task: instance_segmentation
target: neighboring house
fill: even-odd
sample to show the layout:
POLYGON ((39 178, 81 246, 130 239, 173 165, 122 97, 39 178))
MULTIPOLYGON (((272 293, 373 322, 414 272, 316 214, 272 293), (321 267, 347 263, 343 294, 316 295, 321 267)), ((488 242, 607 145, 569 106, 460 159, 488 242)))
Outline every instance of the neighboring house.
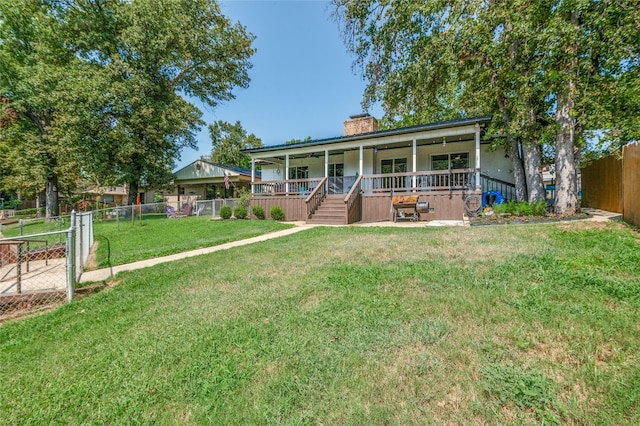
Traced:
MULTIPOLYGON (((141 203, 152 203, 157 199, 156 194, 160 195, 164 201, 181 209, 186 204, 193 205, 196 200, 208 200, 218 198, 237 198, 239 189, 244 188, 250 191, 251 181, 251 170, 218 164, 203 159, 199 159, 184 167, 174 173, 174 180, 167 186, 157 189, 147 189, 141 196, 141 203), (228 179, 228 189, 225 183, 225 175, 228 179)), ((256 171, 255 176, 256 182, 260 181, 260 173, 256 171)))
POLYGON ((106 203, 110 205, 120 205, 127 204, 127 186, 113 186, 111 187, 90 187, 77 192, 79 192, 85 195, 85 200, 89 203, 93 202, 106 203))
POLYGON ((392 196, 418 195, 420 204, 429 203, 429 208, 420 214, 421 220, 444 219, 459 219, 463 217, 465 199, 471 195, 480 196, 483 191, 492 190, 510 192, 514 181, 509 161, 503 148, 492 150, 489 142, 482 140, 483 131, 492 118, 487 116, 379 131, 377 120, 367 114, 353 116, 344 123, 344 136, 292 144, 243 150, 253 158, 251 176, 255 176, 256 163, 262 166, 261 181, 252 178, 252 205, 262 205, 267 213, 274 204, 284 207, 286 220, 301 220, 318 223, 344 223, 384 221, 393 218, 392 196))

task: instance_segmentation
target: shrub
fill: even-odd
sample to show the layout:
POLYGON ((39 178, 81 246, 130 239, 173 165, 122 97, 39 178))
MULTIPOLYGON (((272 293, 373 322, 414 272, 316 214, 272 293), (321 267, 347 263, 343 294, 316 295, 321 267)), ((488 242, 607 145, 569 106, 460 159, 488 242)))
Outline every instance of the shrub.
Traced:
POLYGON ((282 207, 275 205, 277 206, 272 206, 270 210, 270 215, 273 220, 280 221, 284 221, 285 217, 285 215, 284 211, 282 207))
POLYGON ((546 216, 546 201, 541 201, 531 204, 526 201, 519 202, 509 201, 502 204, 494 204, 493 209, 496 214, 502 213, 506 213, 517 216, 546 216))
POLYGON ((220 210, 220 217, 223 219, 227 219, 231 218, 232 214, 232 210, 230 206, 226 205, 223 205, 220 210))
POLYGON ((264 208, 260 205, 256 205, 252 207, 252 212, 258 219, 263 220, 265 219, 265 213, 264 208))
POLYGON ((243 187, 238 190, 239 198, 237 204, 239 207, 243 207, 246 209, 248 209, 250 201, 251 196, 251 192, 247 190, 247 189, 243 187))
POLYGON ((235 208, 234 212, 234 216, 238 219, 246 219, 248 215, 247 209, 246 208, 242 206, 239 206, 235 208))

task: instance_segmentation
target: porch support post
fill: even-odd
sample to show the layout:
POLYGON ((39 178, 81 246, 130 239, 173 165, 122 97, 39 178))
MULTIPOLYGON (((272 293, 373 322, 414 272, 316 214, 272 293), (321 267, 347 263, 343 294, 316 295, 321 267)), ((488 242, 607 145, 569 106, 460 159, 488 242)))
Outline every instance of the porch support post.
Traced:
POLYGON ((251 159, 251 192, 252 196, 254 194, 255 174, 255 159, 253 156, 251 159))
POLYGON ((329 170, 329 153, 328 149, 325 149, 325 171, 324 175, 326 179, 327 177, 326 186, 327 184, 326 189, 328 192, 329 182, 328 184, 329 170))
POLYGON ((364 146, 360 145, 359 150, 359 176, 362 176, 363 172, 363 147, 364 146))
POLYGON ((476 178, 476 190, 481 190, 480 173, 480 169, 481 165, 480 160, 480 126, 477 122, 475 125, 475 158, 476 178))
POLYGON ((289 195, 289 161, 290 159, 289 154, 286 154, 285 159, 285 179, 286 183, 285 187, 286 195, 289 195))
MULTIPOLYGON (((416 174, 417 170, 417 159, 416 140, 415 137, 412 141, 412 172, 416 174)), ((416 185, 416 175, 414 174, 412 177, 412 187, 415 191, 416 185)))

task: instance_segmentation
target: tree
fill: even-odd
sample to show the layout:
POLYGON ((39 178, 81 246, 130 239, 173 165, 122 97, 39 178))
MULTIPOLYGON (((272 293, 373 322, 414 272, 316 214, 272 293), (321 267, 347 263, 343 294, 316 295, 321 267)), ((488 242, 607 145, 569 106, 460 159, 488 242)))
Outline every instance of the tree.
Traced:
POLYGON ((61 10, 52 2, 37 2, 18 0, 14 2, 0 2, 0 95, 3 99, 0 112, 4 117, 0 138, 8 151, 7 156, 11 164, 11 175, 3 184, 11 189, 19 189, 24 193, 38 194, 44 189, 46 201, 46 216, 58 216, 58 196, 61 186, 73 187, 73 175, 79 171, 71 152, 72 148, 58 143, 51 131, 56 127, 60 100, 64 95, 62 88, 74 72, 83 67, 82 62, 64 44, 62 23, 53 17, 61 10))
MULTIPOLYGON (((541 157, 541 144, 555 138, 557 185, 556 213, 569 214, 577 210, 577 189, 575 185, 576 155, 586 131, 616 128, 614 122, 628 123, 634 111, 638 112, 638 35, 639 9, 634 1, 608 2, 585 0, 545 0, 537 2, 516 1, 510 2, 460 0, 449 2, 428 2, 363 0, 358 2, 334 0, 336 14, 348 47, 355 55, 355 64, 368 82, 363 101, 365 109, 374 102, 381 101, 385 108, 384 124, 414 124, 418 121, 450 119, 489 113, 495 116, 488 133, 503 138, 513 166, 518 198, 536 200, 542 196, 543 191, 539 168, 541 157), (524 160, 518 155, 521 146, 524 160)), ((634 125, 633 131, 619 132, 629 137, 640 126, 634 125)))
POLYGON ((152 184, 166 181, 182 147, 195 145, 195 133, 202 124, 201 113, 185 96, 198 99, 213 108, 221 101, 233 99, 233 87, 248 87, 252 37, 241 24, 232 24, 221 12, 214 0, 81 0, 33 2, 26 0, 0 4, 0 92, 18 113, 18 120, 4 131, 3 139, 9 141, 15 158, 23 160, 24 165, 15 167, 18 184, 33 183, 56 189, 59 176, 81 177, 103 183, 128 183, 130 203, 135 199, 140 183, 152 184))
POLYGON ((292 139, 285 141, 285 145, 297 144, 298 143, 308 142, 313 140, 311 136, 307 136, 306 138, 302 139, 292 139))
POLYGON ((261 139, 252 134, 247 135, 246 131, 238 120, 233 124, 220 120, 209 126, 209 130, 213 148, 211 155, 211 160, 221 164, 246 168, 251 168, 251 159, 249 155, 241 152, 241 150, 252 148, 258 148, 263 146, 261 139))

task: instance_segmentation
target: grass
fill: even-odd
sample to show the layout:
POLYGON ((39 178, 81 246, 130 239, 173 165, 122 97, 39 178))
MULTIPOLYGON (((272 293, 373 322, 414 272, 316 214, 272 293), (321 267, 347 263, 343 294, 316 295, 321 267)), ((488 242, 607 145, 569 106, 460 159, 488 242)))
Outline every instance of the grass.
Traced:
POLYGON ((142 260, 225 243, 291 227, 291 225, 269 220, 235 220, 229 221, 213 220, 194 216, 175 219, 167 219, 165 215, 155 216, 150 215, 141 222, 122 221, 118 224, 114 222, 96 223, 94 227, 94 238, 98 243, 94 268, 100 268, 142 260))
POLYGON ((637 424, 640 419, 640 278, 640 241, 638 234, 618 224, 572 223, 513 227, 441 228, 316 228, 287 237, 118 275, 118 283, 107 291, 35 317, 7 323, 0 327, 0 419, 7 424, 320 424, 637 424))

